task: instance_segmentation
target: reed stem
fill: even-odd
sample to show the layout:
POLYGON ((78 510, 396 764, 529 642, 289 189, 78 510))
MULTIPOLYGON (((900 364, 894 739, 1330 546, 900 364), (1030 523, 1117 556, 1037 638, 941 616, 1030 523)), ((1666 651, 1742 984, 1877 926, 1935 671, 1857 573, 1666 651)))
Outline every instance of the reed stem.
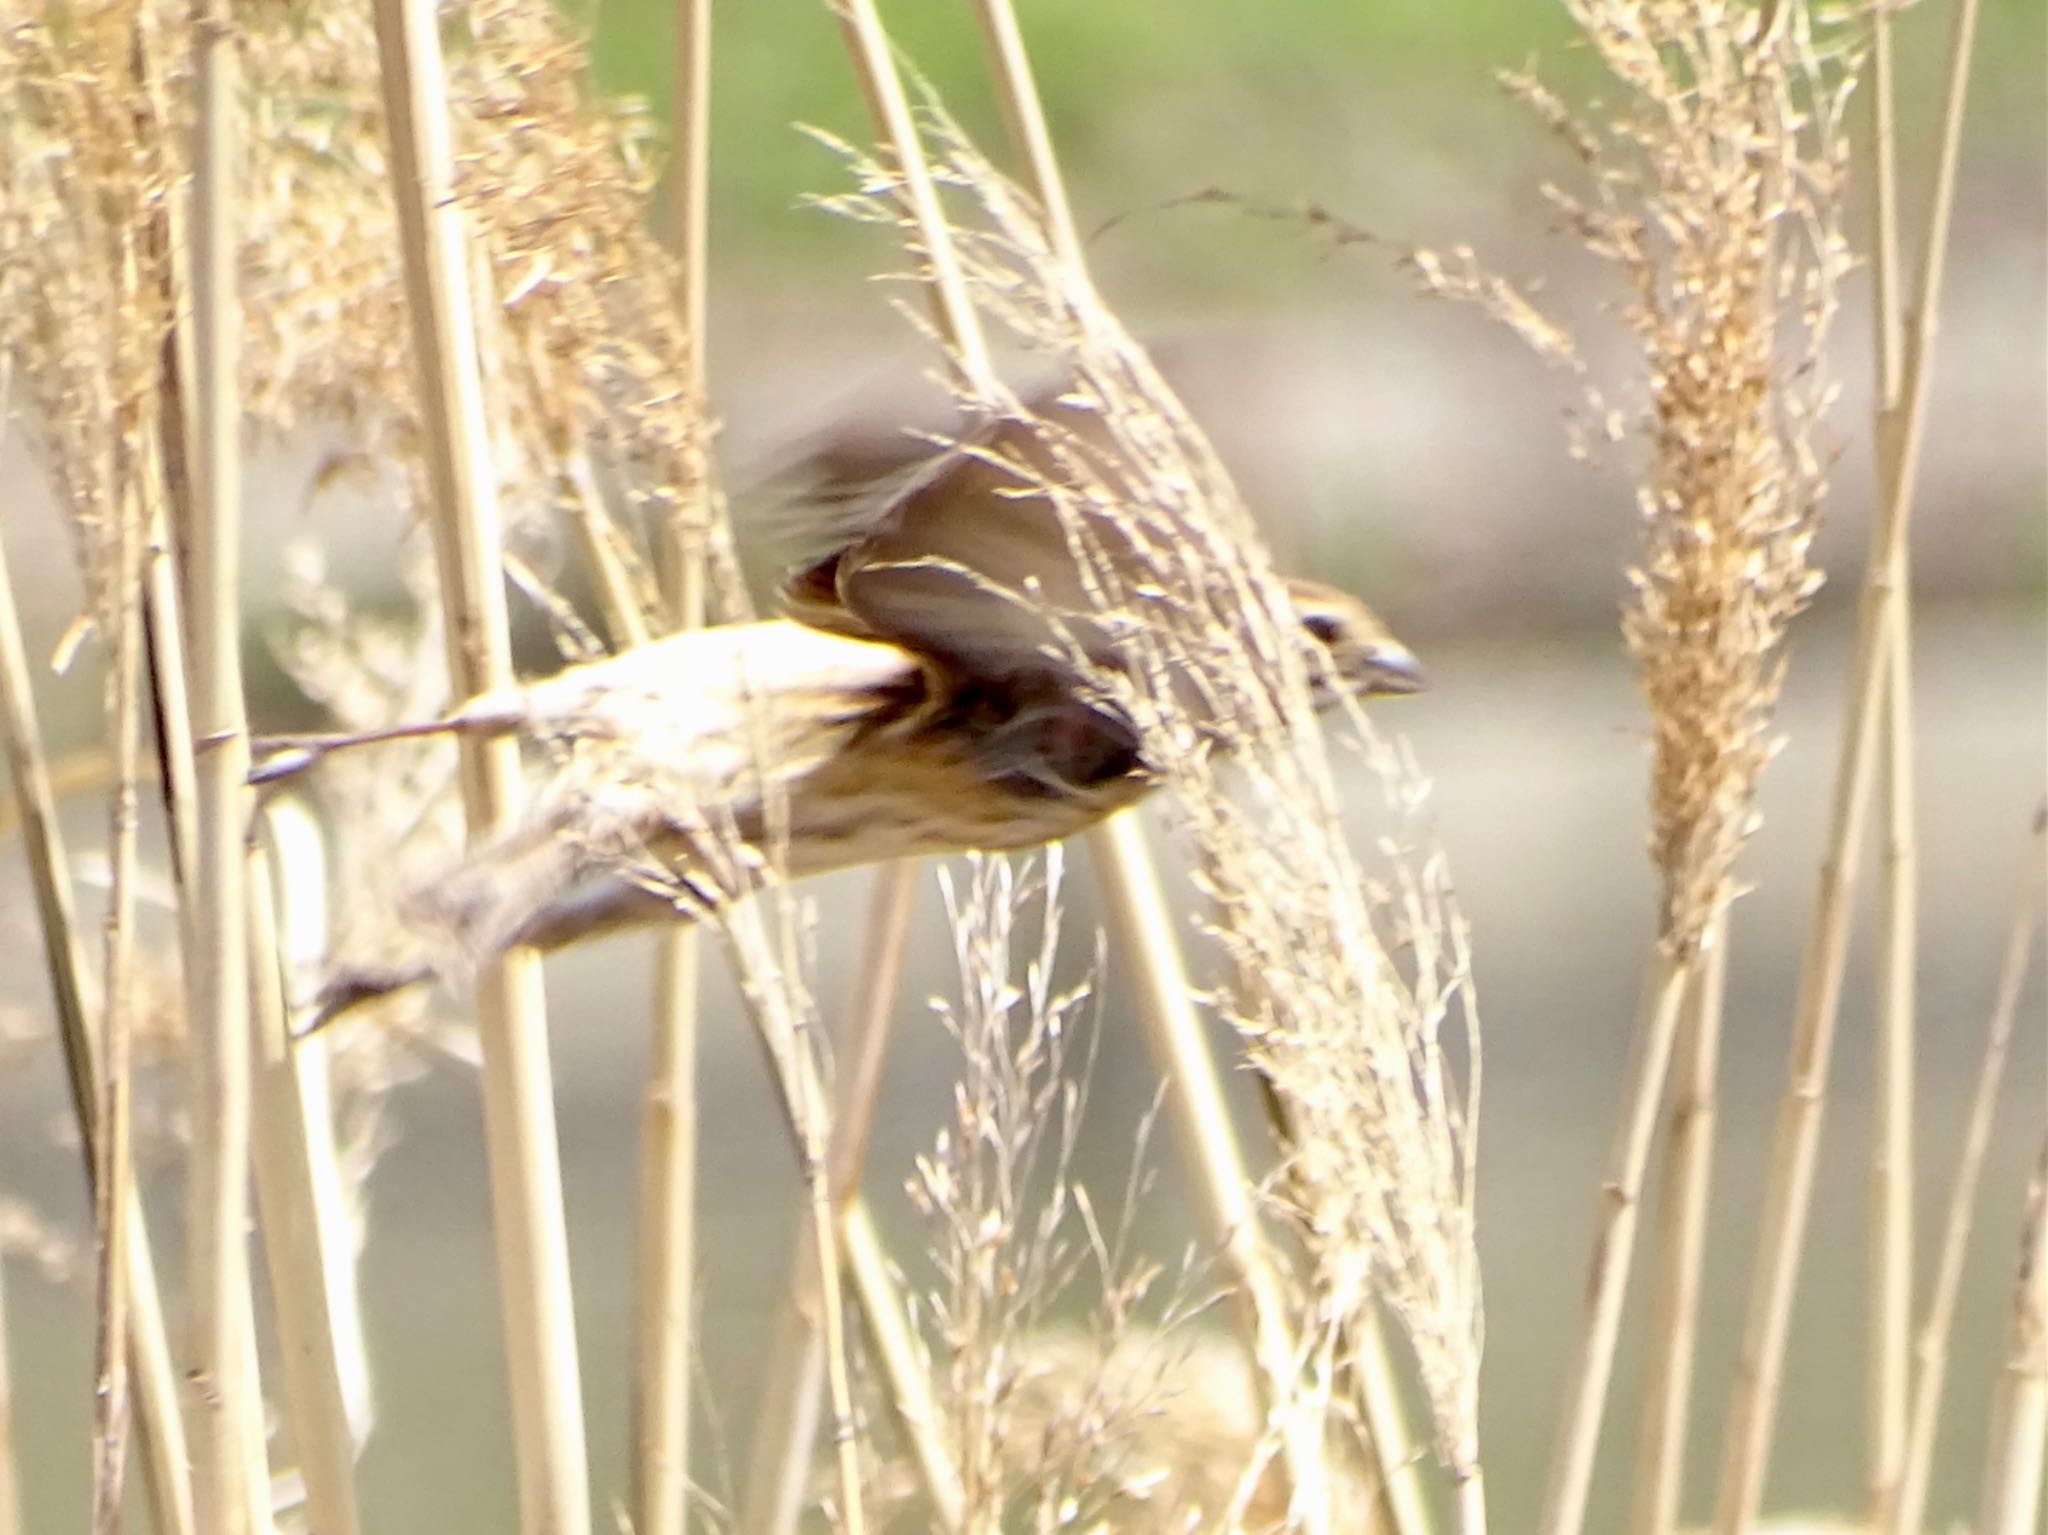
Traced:
POLYGON ((1924 226, 1927 232, 1900 362, 1899 410, 1881 439, 1890 447, 1890 474, 1883 477, 1862 598, 1847 709, 1828 820, 1828 835, 1804 951, 1788 1078, 1775 1133, 1743 1336, 1726 1424, 1713 1527, 1716 1535, 1742 1535, 1754 1525, 1773 1433, 1794 1291, 1801 1261, 1847 949, 1850 907, 1864 835, 1873 757, 1888 677, 1895 665, 1893 636, 1907 574, 1906 535, 1924 430, 1931 355, 1943 278, 1976 14, 1976 0, 1957 0, 1939 148, 1924 226))
MULTIPOLYGON (((376 0, 375 14, 406 284, 414 341, 450 680, 458 696, 471 697, 512 685, 497 499, 470 296, 462 212, 453 187, 453 161, 436 11, 427 0, 376 0)), ((588 1470, 559 1160, 539 961, 531 950, 516 950, 486 966, 478 981, 485 1128, 522 1527, 529 1535, 585 1535, 589 1528, 588 1470)), ((460 738, 462 796, 472 846, 508 824, 518 792, 517 750, 509 740, 460 738)))

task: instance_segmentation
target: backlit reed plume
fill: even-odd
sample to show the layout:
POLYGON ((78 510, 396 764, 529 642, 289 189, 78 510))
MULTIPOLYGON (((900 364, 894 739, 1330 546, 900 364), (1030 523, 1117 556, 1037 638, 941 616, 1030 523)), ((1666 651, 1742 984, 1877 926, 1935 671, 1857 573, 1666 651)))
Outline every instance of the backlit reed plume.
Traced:
POLYGON ((1663 879, 1662 940, 1679 954, 1697 948, 1714 913, 1734 894, 1733 863, 1753 825, 1755 786, 1776 745, 1772 732, 1787 626, 1821 583, 1809 559, 1832 454, 1821 419, 1837 390, 1824 355, 1849 254, 1839 221, 1848 146, 1842 118, 1852 77, 1809 31, 1806 7, 1787 5, 1766 37, 1752 35, 1766 11, 1597 0, 1570 9, 1618 92, 1599 117, 1573 111, 1528 74, 1505 80, 1581 163, 1580 187, 1544 189, 1590 252, 1613 266, 1625 293, 1618 315, 1640 349, 1648 398, 1639 422, 1644 461, 1638 495, 1645 540, 1623 626, 1652 713, 1651 854, 1663 879))

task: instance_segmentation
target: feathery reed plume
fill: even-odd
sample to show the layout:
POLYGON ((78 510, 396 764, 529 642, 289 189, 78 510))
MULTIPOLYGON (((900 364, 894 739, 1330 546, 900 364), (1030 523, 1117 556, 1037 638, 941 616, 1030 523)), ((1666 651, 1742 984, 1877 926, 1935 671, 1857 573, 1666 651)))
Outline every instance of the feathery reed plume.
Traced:
MULTIPOLYGON (((1054 617, 1095 689, 1132 723, 1148 765, 1175 789, 1234 980, 1219 1003, 1298 1120, 1301 1155, 1292 1177, 1312 1239, 1300 1278, 1305 1316, 1297 1380, 1283 1383, 1285 1410, 1329 1422, 1332 1395, 1370 1308, 1386 1303, 1409 1333, 1436 1421, 1438 1453, 1459 1484, 1469 1528, 1481 1517, 1476 1434, 1479 1292, 1471 1222, 1470 1101, 1454 1086, 1438 1030, 1470 1026, 1469 980, 1440 865, 1427 865, 1390 905, 1372 900, 1336 822, 1335 793, 1311 702, 1313 661, 1293 636, 1285 598, 1228 475, 1163 382, 1087 285, 1049 250, 1034 211, 944 121, 934 121, 942 182, 970 205, 952 220, 956 246, 975 301, 992 323, 1052 361, 1071 384, 1052 409, 1034 412, 1017 400, 967 401, 1031 433, 1033 462, 993 456, 1030 494, 1054 505, 1082 571, 1083 601, 1054 617), (1088 660, 1107 636, 1119 660, 1113 669, 1088 660)), ((889 170, 856 158, 862 191, 827 204, 858 218, 896 223, 898 184, 889 170)))
MULTIPOLYGON (((1568 10, 1618 94, 1597 113, 1572 108, 1528 72, 1503 74, 1503 84, 1565 147, 1583 187, 1543 189, 1585 249, 1614 269, 1627 296, 1619 314, 1645 365, 1640 506, 1645 542, 1622 625, 1651 714, 1650 851, 1660 882, 1657 935, 1603 1192, 1578 1349, 1572 1360, 1542 1523, 1547 1535, 1580 1528, 1610 1376, 1643 1175, 1685 998, 1699 987, 1704 948, 1724 942, 1723 912, 1739 891, 1735 863, 1755 823, 1755 788, 1770 757, 1786 630, 1821 582, 1808 557, 1827 483, 1821 420, 1836 391, 1823 356, 1850 256, 1839 222, 1847 153, 1843 117, 1855 66, 1838 35, 1796 4, 1772 10, 1573 0, 1568 10)), ((1672 1316, 1656 1361, 1657 1425, 1638 1499, 1658 1530, 1670 1528, 1685 1413, 1690 1319, 1672 1316)), ((1487 307, 1545 353, 1583 372, 1578 352, 1461 264, 1417 261, 1426 287, 1487 307)), ((1694 1147, 1679 1195, 1696 1214, 1665 1230, 1686 1256, 1667 1256, 1662 1283, 1695 1295, 1705 1146, 1694 1147)), ((1626 429, 1626 417, 1589 388, 1590 434, 1575 430, 1573 448, 1626 429)), ((1713 1031, 1696 994, 1690 1029, 1713 1031)))
MULTIPOLYGON (((1671 953, 1691 955, 1715 913, 1735 894, 1734 862, 1753 825, 1755 784, 1775 748, 1771 720, 1783 674, 1779 649, 1788 625, 1821 583, 1808 558, 1831 457, 1818 432, 1836 388, 1823 358, 1849 257, 1838 210, 1847 152, 1841 116, 1851 80, 1839 55, 1822 56, 1794 6, 1792 24, 1760 40, 1748 36, 1749 13, 1715 8, 1705 14, 1603 1, 1573 6, 1574 16, 1628 102, 1597 128, 1580 119, 1568 142, 1586 159, 1587 195, 1545 189, 1589 250, 1613 265, 1630 298, 1621 318, 1642 350, 1649 397, 1642 427, 1647 455, 1639 498, 1646 543, 1623 624, 1652 717, 1651 852, 1662 881, 1659 940, 1671 953)), ((1509 88, 1548 121, 1570 113, 1531 77, 1509 76, 1509 88)))
POLYGON ((938 1355, 948 1436, 960 1449, 964 1530, 1097 1528, 1265 1528, 1285 1512, 1255 1413, 1231 1429, 1214 1421, 1229 1410, 1207 1401, 1204 1382, 1168 1385, 1201 1345, 1195 1315, 1204 1305, 1199 1270, 1173 1276, 1133 1249, 1132 1223, 1149 1179, 1144 1167, 1155 1110, 1140 1125, 1119 1209, 1106 1208, 1080 1179, 1075 1164, 1098 1038, 1093 1012, 1095 962, 1075 977, 1061 960, 1064 854, 1056 844, 1040 858, 973 857, 961 879, 945 866, 939 874, 952 930, 960 996, 933 1004, 961 1059, 950 1116, 908 1183, 910 1198, 927 1223, 932 1278, 924 1321, 938 1355), (1086 1330, 1053 1328, 1052 1317, 1081 1301, 1088 1307, 1086 1330), (1257 1522, 1230 1521, 1232 1503, 1252 1497, 1257 1522))

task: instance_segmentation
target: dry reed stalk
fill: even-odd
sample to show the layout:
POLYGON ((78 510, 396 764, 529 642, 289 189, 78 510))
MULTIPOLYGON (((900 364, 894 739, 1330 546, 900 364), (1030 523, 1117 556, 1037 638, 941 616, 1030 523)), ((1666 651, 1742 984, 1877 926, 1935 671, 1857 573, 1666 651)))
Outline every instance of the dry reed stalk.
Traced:
POLYGON ((1702 963, 1691 971, 1679 1018, 1669 1096, 1667 1149, 1658 1213, 1647 1339, 1650 1357, 1646 1370, 1631 1528, 1645 1535, 1670 1535, 1676 1528, 1683 1488, 1716 1123, 1718 1061, 1728 965, 1726 917, 1717 921, 1703 943, 1702 963))
POLYGON ((1136 813, 1125 812, 1088 835, 1107 927, 1119 956, 1137 956, 1134 976, 1146 1048, 1160 1077, 1196 1196, 1199 1229, 1220 1260, 1235 1294, 1265 1414, 1283 1423, 1290 1482, 1313 1499, 1320 1484, 1322 1452, 1290 1401, 1302 1361, 1284 1285, 1261 1232, 1254 1179, 1243 1156, 1179 950, 1175 927, 1136 813))
MULTIPOLYGON (((407 295, 412 319, 450 681, 468 697, 511 683, 494 468, 489 454, 461 212, 452 199, 452 159, 436 12, 421 0, 379 0, 375 13, 407 295)), ((517 951, 487 966, 478 983, 485 1119, 522 1525, 532 1535, 576 1535, 589 1529, 588 1474, 559 1164, 538 957, 517 951)), ((466 739, 460 743, 462 799, 473 841, 507 824, 517 790, 517 754, 511 742, 466 739)))
MULTIPOLYGON (((95 1342, 95 1461, 91 1516, 96 1535, 116 1535, 120 1527, 130 1406, 126 1370, 130 1296, 128 1247, 133 1233, 124 1212, 139 1205, 134 1172, 132 1134, 132 1019, 134 881, 137 863, 140 678, 141 653, 139 489, 117 470, 114 483, 121 488, 110 538, 113 548, 98 619, 113 642, 105 707, 115 775, 109 813, 110 887, 102 950, 103 993, 99 1052, 100 1072, 94 1222, 100 1245, 98 1280, 100 1304, 95 1342)), ((192 1487, 195 1519, 204 1506, 196 1467, 192 1487)))
MULTIPOLYGON (((633 1327, 629 1506, 638 1535, 686 1535, 691 1480, 691 1378, 696 1299, 694 1266, 697 1195, 697 1050, 700 937, 692 928, 660 936, 651 1025, 652 1037, 642 1113, 641 1194, 633 1327)), ((692 367, 687 383, 702 420, 705 388, 711 18, 711 0, 678 0, 673 153, 676 263, 675 302, 692 367)), ((690 538, 679 529, 661 547, 669 550, 667 591, 672 620, 681 628, 700 625, 705 616, 702 538, 690 538)), ((708 524, 708 477, 699 474, 684 523, 708 524)), ((622 613, 628 604, 613 594, 606 607, 622 613)))
MULTIPOLYGON (((808 1493, 811 1457, 826 1363, 820 1329, 819 1260, 807 1233, 800 1232, 784 1291, 784 1301, 764 1368, 738 1528, 749 1535, 786 1535, 795 1529, 808 1493)), ((853 989, 854 1005, 833 1043, 834 1094, 827 1178, 843 1229, 847 1207, 857 1202, 892 1021, 899 996, 919 870, 916 860, 905 860, 879 870, 863 947, 864 963, 853 989)), ((957 1528, 957 1516, 943 1522, 957 1528)))
POLYGON ((970 295, 949 225, 937 193, 896 64, 891 40, 870 0, 832 0, 880 149, 901 179, 902 195, 910 210, 908 224, 938 330, 967 398, 986 401, 994 398, 996 382, 980 318, 970 295))
POLYGON ((1693 985, 1694 968, 1661 947, 1654 951, 1645 979, 1621 1098, 1625 1108, 1611 1145, 1602 1180, 1591 1272, 1581 1309, 1577 1349, 1571 1357, 1540 1528, 1548 1535, 1567 1535, 1581 1527, 1618 1336, 1630 1250, 1639 1209, 1640 1188, 1654 1135, 1683 1000, 1693 985))
POLYGON ((180 529, 188 553, 191 730, 197 742, 194 861, 190 869, 186 984, 193 1135, 188 1189, 187 1248, 195 1515, 203 1528, 231 1535, 267 1526, 268 1475, 251 1485, 246 1445, 263 1416, 243 1328, 250 1313, 248 1255, 251 1054, 244 839, 249 806, 247 737, 240 660, 241 425, 239 287, 236 278, 240 75, 226 0, 205 0, 195 8, 192 30, 196 122, 190 218, 193 358, 189 416, 194 457, 190 524, 180 529))
POLYGON ((928 1360, 913 1333, 895 1281, 890 1261, 864 1203, 849 1202, 839 1222, 847 1273, 862 1308, 863 1325, 886 1384, 889 1410, 909 1443, 936 1530, 953 1535, 966 1527, 965 1498, 953 1451, 944 1433, 944 1420, 928 1375, 928 1360))
POLYGON ((2045 1462, 2048 1458, 2048 1137, 2044 1139, 2026 1194, 2011 1318, 2006 1343, 2006 1358, 1995 1389, 1990 1437, 1977 1528, 1981 1535, 2027 1535, 2038 1530, 2045 1462))
MULTIPOLYGON (((85 965, 26 656, 4 549, 0 549, 0 726, 38 910, 70 1094, 96 1209, 102 1166, 100 1153, 101 1095, 86 996, 85 965)), ((184 1426, 178 1403, 178 1385, 140 1204, 131 1194, 121 1209, 130 1311, 127 1334, 135 1391, 137 1431, 144 1459, 149 1506, 158 1535, 192 1535, 194 1527, 184 1426)))
POLYGON ((325 1042, 290 1040, 282 980, 275 960, 282 952, 268 855, 252 847, 246 857, 254 1062, 252 1116, 253 1173, 278 1338, 278 1376, 305 1492, 309 1526, 327 1535, 357 1535, 361 1528, 354 1482, 356 1440, 351 1425, 343 1356, 353 1331, 336 1313, 337 1288, 331 1278, 348 1242, 333 1218, 331 1131, 314 1116, 328 1104, 308 1091, 306 1075, 325 1042), (328 1140, 325 1157, 315 1146, 328 1140))
MULTIPOLYGON (((1957 0, 1936 160, 1922 227, 1924 243, 1908 310, 1911 320, 1899 352, 1897 403, 1879 434, 1881 496, 1874 519, 1824 853, 1804 951, 1787 1083, 1775 1134, 1736 1377, 1726 1420, 1713 1526, 1717 1535, 1742 1535, 1755 1521, 1773 1432, 1793 1296, 1801 1259, 1847 947, 1851 901, 1863 837, 1879 716, 1884 712, 1887 675, 1903 681, 1903 652, 1895 639, 1905 590, 1907 533, 1923 435, 1932 346, 1937 326, 1976 15, 1976 0, 1957 0)), ((1911 723, 1901 707, 1898 727, 1911 723)))
POLYGON ((2048 855, 2048 810, 2037 817, 2003 954, 1976 1082, 1964 1126, 1933 1276, 1913 1349, 1913 1389, 1897 1479, 1871 1527, 1877 1535, 1920 1535, 1946 1376, 1949 1343, 1978 1196, 1982 1170, 2019 1003, 2044 906, 2044 855, 2048 855))
MULTIPOLYGON (((1897 611, 1883 680, 1884 704, 1881 721, 1884 821, 1879 871, 1880 901, 1877 957, 1877 1104, 1869 1147, 1870 1215, 1866 1393, 1865 1512, 1874 1529, 1896 1495, 1908 1424, 1913 1297, 1913 1143, 1917 842, 1913 745, 1910 549, 1901 549, 1897 611)), ((1868 167, 1872 204, 1870 244, 1875 354, 1877 473, 1881 500, 1891 493, 1884 479, 1892 470, 1885 429, 1901 405, 1900 267, 1892 18, 1888 6, 1874 9, 1869 74, 1870 125, 1863 163, 1868 167)))
POLYGON ((21 1503, 14 1426, 16 1421, 12 1366, 7 1347, 8 1314, 6 1300, 7 1279, 4 1258, 0 1258, 0 1535, 21 1535, 21 1503))
MULTIPOLYGON (((310 1214, 293 1213, 294 1223, 310 1219, 319 1265, 319 1276, 301 1275, 294 1283, 321 1286, 324 1342, 309 1379, 311 1393, 330 1389, 318 1378, 330 1368, 336 1373, 348 1439, 357 1448, 366 1442, 375 1418, 366 1335, 355 1265, 364 1234, 357 1197, 374 1162, 377 1084, 359 1084, 351 1097, 355 1147, 370 1154, 347 1159, 339 1142, 334 1040, 296 1040, 290 1055, 296 1099, 272 1119, 265 1092, 270 1059, 267 1055, 258 1073, 257 1136, 269 1137, 269 1125, 282 1124, 287 1135, 304 1142, 279 1154, 282 1165, 302 1164, 293 1181, 310 1202, 310 1214)), ((261 901, 268 919, 268 944, 252 936, 252 952, 275 956, 277 978, 312 973, 329 953, 328 880, 331 862, 322 824, 303 803, 287 796, 268 796, 262 806, 263 886, 252 888, 252 901, 261 901)), ((274 1048, 267 993, 274 971, 260 964, 256 975, 259 1051, 274 1048)), ((302 1434, 330 1443, 334 1437, 321 1405, 302 1434)), ((286 1255, 296 1269, 303 1265, 303 1255, 286 1255)))
MULTIPOLYGON (((1230 1269, 1255 1367, 1254 1377, 1269 1413, 1284 1413, 1283 1447, 1288 1470, 1311 1510, 1323 1507, 1324 1454, 1317 1426, 1285 1408, 1299 1360, 1277 1273, 1251 1197, 1252 1184, 1228 1112, 1146 841, 1135 811, 1126 811, 1088 835, 1114 948, 1138 968, 1143 1036, 1163 1080, 1195 1185, 1205 1238, 1230 1269)), ((1087 266, 1016 16, 1008 0, 974 0, 996 93, 1052 256, 1084 283, 1087 266)), ((1356 1352, 1376 1430, 1369 1438, 1393 1527, 1401 1535, 1419 1535, 1429 1524, 1415 1479, 1405 1474, 1407 1434, 1383 1349, 1368 1342, 1356 1352)))
POLYGON ((755 902, 720 911, 721 931, 731 949, 740 986, 782 1101, 797 1148, 800 1172, 807 1197, 808 1236, 817 1273, 817 1324, 824 1363, 826 1393, 832 1409, 840 1502, 837 1515, 848 1535, 863 1535, 866 1519, 839 1274, 843 1212, 835 1200, 829 1174, 833 1103, 818 1065, 815 1019, 798 975, 793 903, 785 890, 770 891, 768 900, 776 907, 773 937, 755 902))

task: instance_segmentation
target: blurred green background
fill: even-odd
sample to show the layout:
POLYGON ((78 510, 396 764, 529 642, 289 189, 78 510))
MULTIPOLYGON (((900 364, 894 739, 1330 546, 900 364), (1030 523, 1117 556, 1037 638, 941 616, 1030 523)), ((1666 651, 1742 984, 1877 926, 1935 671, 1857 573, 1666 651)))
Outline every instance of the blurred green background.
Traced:
MULTIPOLYGON (((1609 278, 1549 232, 1539 185, 1568 167, 1488 77, 1530 59, 1575 93, 1595 86, 1556 6, 1505 0, 1168 4, 1139 0, 1025 0, 1021 16, 1084 229, 1110 299, 1160 354, 1263 513, 1287 564, 1360 590, 1424 653, 1435 691, 1390 715, 1437 781, 1436 816, 1474 928, 1489 1061, 1480 1232, 1488 1273, 1487 1461, 1498 1530, 1530 1529, 1654 895, 1643 851, 1644 717, 1611 623, 1636 534, 1626 449, 1591 469, 1568 460, 1559 426, 1570 390, 1476 316, 1413 296, 1385 248, 1332 251, 1300 227, 1166 202, 1215 186, 1266 203, 1320 202, 1394 243, 1471 244, 1509 275, 1540 279, 1613 363, 1609 278)), ((1939 1214, 2023 842, 2048 751, 2043 715, 2044 274, 2044 17, 2035 0, 1986 5, 1919 512, 1924 873, 1922 1211, 1939 1214)), ((863 125, 830 13, 810 0, 720 6, 716 25, 711 370, 725 465, 746 533, 792 454, 930 417, 934 364, 870 278, 894 260, 877 235, 801 205, 842 185, 839 166, 794 123, 859 137, 863 125)), ((514 1528, 475 1082, 447 1066, 400 1094, 397 1143, 376 1178, 365 1282, 379 1386, 379 1425, 363 1465, 370 1527, 384 1535, 514 1528)), ((1794 640, 1784 758, 1772 767, 1738 927, 1691 1505, 1705 1510, 1822 820, 1869 494, 1866 290, 1859 278, 1845 298, 1837 489, 1822 555, 1835 577, 1794 640)), ((555 965, 564 1152, 600 1515, 623 1485, 626 1343, 645 943, 621 942, 555 965)), ((742 1464, 753 1369, 794 1223, 794 1180, 759 1064, 723 978, 712 986, 704 1075, 705 1479, 728 1492, 713 1444, 742 1464)), ((1853 961, 1808 1274, 1798 1312, 1772 1507, 1853 1508, 1860 1475, 1859 1277, 1870 1003, 1865 943, 1853 961)), ((1946 1520, 1971 1508, 2024 1169, 2041 1132, 2044 1032, 2037 976, 2016 1045, 1963 1312, 1932 1512, 1946 1520)), ((86 1298, 12 1270, 9 1303, 31 1531, 65 1527, 81 1517, 88 1376, 86 1298)), ((869 1182, 901 1253, 918 1244, 898 1183, 938 1125, 951 1064, 918 999, 949 988, 944 947, 924 928, 869 1182)), ((31 1048, 0 1090, 3 1183, 75 1219, 75 1169, 46 1133, 59 1101, 52 1053, 31 1048)), ((968 7, 919 0, 886 8, 915 63, 983 142, 997 144, 968 7)), ((656 0, 621 0, 593 12, 599 81, 667 113, 668 16, 656 0)), ((1151 1091, 1111 964, 1090 1164, 1120 1180, 1129 1120, 1151 1091)), ((1922 5, 1902 19, 1906 187, 1922 186, 1945 9, 1922 5)), ((1593 1525, 1621 1529, 1638 1359, 1624 1348, 1593 1525)), ((859 882, 821 885, 820 996, 842 995, 851 966, 859 882)), ((332 522, 337 562, 388 574, 403 526, 354 512, 332 522)), ((5 1002, 41 1009, 28 908, 7 896, 5 1002)), ((1189 1239, 1167 1141, 1144 1232, 1168 1256, 1189 1239)), ((259 463, 258 489, 298 502, 306 454, 259 463)), ((39 636, 45 646, 73 608, 54 572, 39 636)), ((0 875, 17 891, 19 849, 6 848, 0 875)))

